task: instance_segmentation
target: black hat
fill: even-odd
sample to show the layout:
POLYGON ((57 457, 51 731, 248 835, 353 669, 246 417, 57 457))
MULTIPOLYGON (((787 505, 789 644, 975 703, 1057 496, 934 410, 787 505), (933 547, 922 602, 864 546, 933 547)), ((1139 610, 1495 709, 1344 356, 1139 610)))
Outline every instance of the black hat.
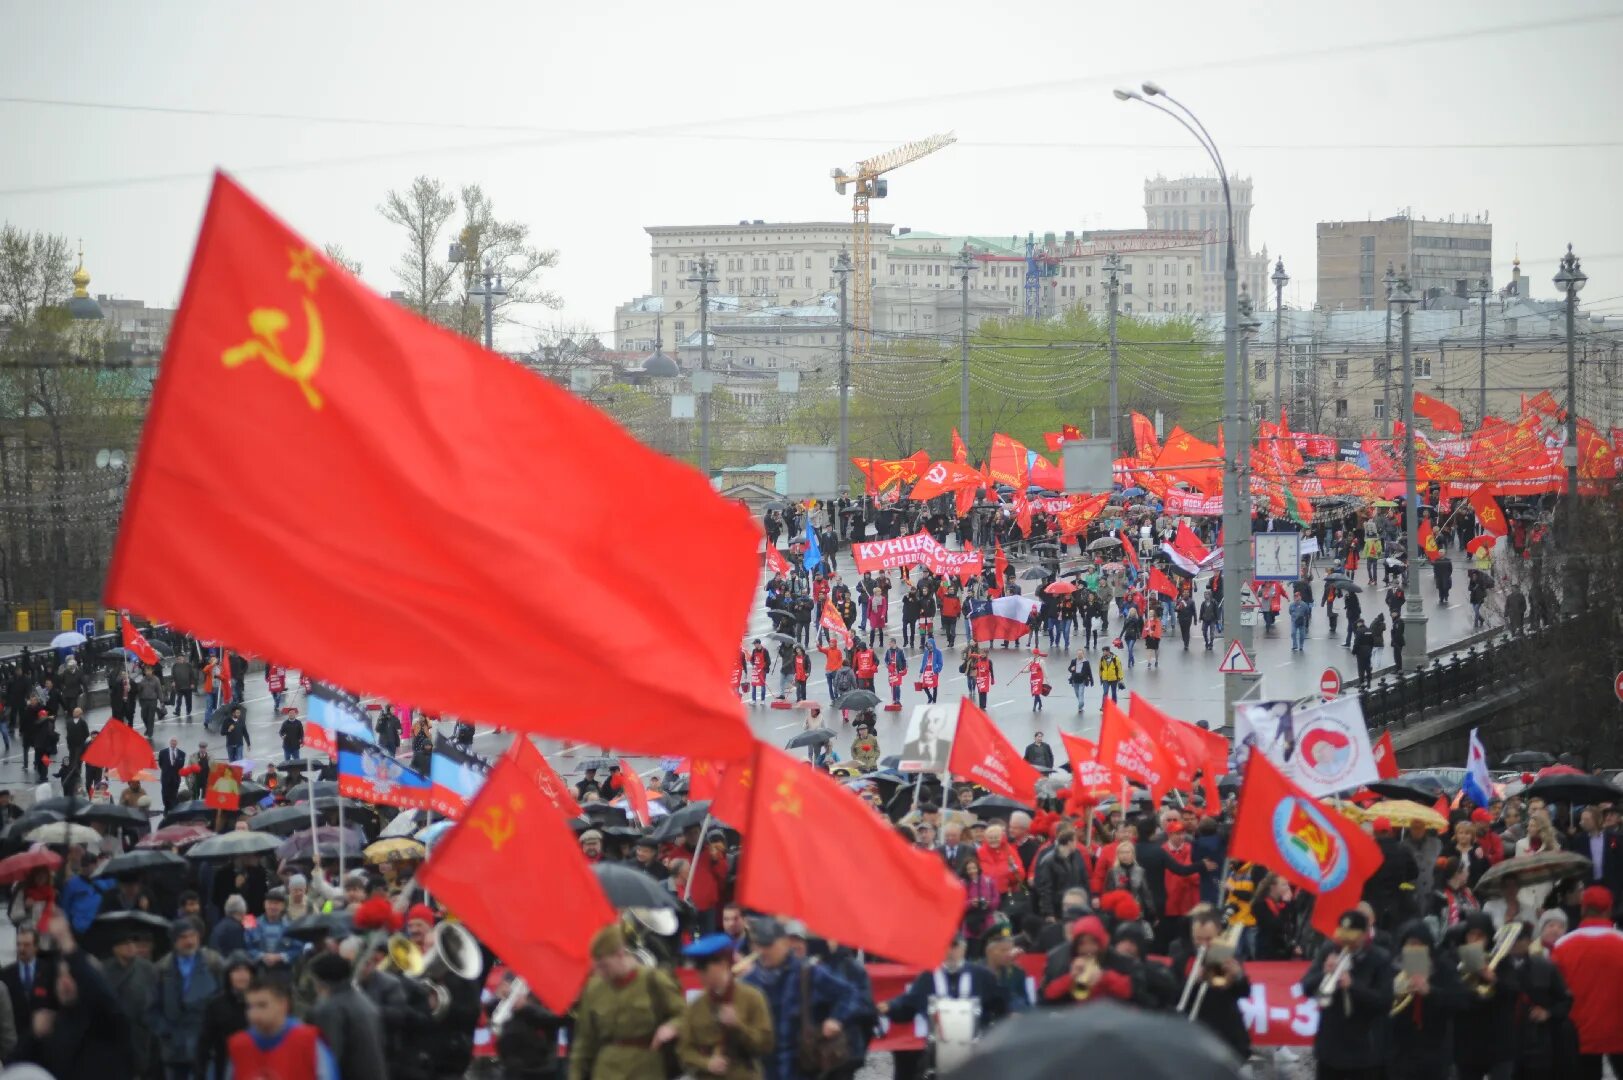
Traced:
POLYGON ((654 840, 651 836, 641 836, 635 842, 634 846, 640 848, 649 848, 657 851, 660 842, 654 840))
POLYGON ((1369 919, 1363 912, 1352 908, 1341 915, 1337 924, 1339 929, 1347 929, 1365 933, 1369 931, 1369 919))

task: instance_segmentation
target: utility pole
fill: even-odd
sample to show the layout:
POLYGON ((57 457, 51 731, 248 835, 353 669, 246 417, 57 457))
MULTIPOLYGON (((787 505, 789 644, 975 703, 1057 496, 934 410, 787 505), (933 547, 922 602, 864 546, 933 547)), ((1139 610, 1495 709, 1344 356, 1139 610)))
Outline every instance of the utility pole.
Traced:
POLYGON ((1570 243, 1553 281, 1565 297, 1567 363, 1566 442, 1562 454, 1567 476, 1564 528, 1561 532, 1565 568, 1562 610, 1568 613, 1579 612, 1582 600, 1576 557, 1577 525, 1576 514, 1579 503, 1579 460, 1577 430, 1579 404, 1576 385, 1576 310, 1578 295, 1588 280, 1570 243))
POLYGON ((1120 258, 1115 252, 1109 252, 1104 259, 1105 282, 1108 298, 1109 369, 1109 425, 1111 444, 1111 467, 1113 472, 1115 461, 1120 458, 1119 433, 1120 406, 1119 397, 1119 347, 1117 326, 1120 258))
POLYGON ((697 270, 685 280, 699 285, 700 315, 701 368, 703 374, 698 396, 700 427, 700 470, 708 481, 711 474, 710 463, 710 408, 711 400, 709 366, 710 339, 708 332, 708 310, 709 286, 719 280, 713 275, 713 261, 702 254, 697 261, 697 270))
POLYGON ((1486 349, 1486 305, 1492 289, 1489 279, 1484 276, 1478 281, 1475 292, 1481 302, 1481 311, 1479 328, 1479 425, 1488 416, 1487 399, 1486 349))
MULTIPOLYGON (((1260 327, 1260 320, 1255 317, 1253 303, 1243 283, 1238 300, 1240 365, 1241 371, 1247 374, 1240 387, 1240 408, 1242 416, 1246 418, 1245 432, 1249 438, 1253 413, 1250 385, 1250 374, 1249 343, 1260 327)), ((1248 451, 1239 468, 1243 490, 1250 492, 1248 451)))
POLYGON ((1413 367, 1411 351, 1411 310, 1417 299, 1410 289, 1406 266, 1403 273, 1396 277, 1387 297, 1389 319, 1392 304, 1400 307, 1403 410, 1404 431, 1403 442, 1405 481, 1405 526, 1406 534, 1405 609, 1402 616, 1405 633, 1404 654, 1410 659, 1410 669, 1424 667, 1427 661, 1426 617, 1423 612, 1419 583, 1420 566, 1427 559, 1419 543, 1419 502, 1416 469, 1413 404, 1413 367))
POLYGON ((849 411, 850 365, 848 343, 848 284, 852 266, 848 253, 841 250, 836 267, 839 283, 839 445, 837 459, 837 486, 840 500, 847 498, 849 493, 850 448, 849 443, 849 411))
POLYGON ((960 378, 960 435, 966 441, 970 439, 969 422, 970 418, 969 307, 969 274, 974 264, 967 244, 953 266, 959 272, 961 293, 960 358, 961 363, 960 378))
POLYGON ((1385 322, 1385 354, 1383 376, 1383 409, 1387 435, 1390 439, 1393 433, 1393 413, 1390 400, 1391 384, 1392 336, 1392 321, 1391 298, 1395 284, 1395 275, 1390 261, 1383 277, 1388 299, 1385 322))
POLYGON ((487 260, 482 272, 482 285, 475 285, 467 291, 470 296, 483 297, 483 334, 485 349, 493 351, 493 312, 496 299, 507 296, 507 291, 503 286, 500 275, 495 272, 487 260))
MULTIPOLYGON (((1276 260, 1276 266, 1271 277, 1276 293, 1275 316, 1274 369, 1274 398, 1273 405, 1276 410, 1281 408, 1284 400, 1282 396, 1282 367, 1283 289, 1290 279, 1283 266, 1282 257, 1276 260)), ((1294 411, 1295 386, 1293 377, 1292 411, 1294 411)))

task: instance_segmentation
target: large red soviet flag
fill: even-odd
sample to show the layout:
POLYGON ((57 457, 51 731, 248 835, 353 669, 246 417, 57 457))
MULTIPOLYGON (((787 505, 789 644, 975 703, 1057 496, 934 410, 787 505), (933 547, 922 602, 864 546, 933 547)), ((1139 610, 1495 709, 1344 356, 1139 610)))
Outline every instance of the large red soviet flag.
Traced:
POLYGON ((701 474, 638 443, 596 408, 468 340, 436 327, 353 279, 222 175, 217 176, 184 295, 160 370, 107 584, 107 600, 335 682, 440 712, 641 752, 732 758, 748 753, 750 734, 727 681, 759 571, 759 533, 742 508, 719 497, 701 474), (556 495, 607 479, 635 484, 638 515, 659 523, 659 560, 682 569, 650 590, 644 545, 626 540, 623 509, 594 499, 562 507, 556 495), (242 477, 275 477, 276 498, 244 497, 242 477), (536 686, 556 688, 546 710, 534 709, 536 686))
POLYGON ((1036 785, 1042 774, 1021 755, 982 709, 965 696, 961 702, 948 768, 953 776, 970 780, 991 792, 1034 806, 1036 801, 1036 785))

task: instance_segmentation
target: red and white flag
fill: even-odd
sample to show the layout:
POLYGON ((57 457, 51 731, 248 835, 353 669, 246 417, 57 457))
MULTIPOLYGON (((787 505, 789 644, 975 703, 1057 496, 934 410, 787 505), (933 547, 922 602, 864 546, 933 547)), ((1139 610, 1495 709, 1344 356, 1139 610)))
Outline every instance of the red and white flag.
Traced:
POLYGON ((156 651, 133 624, 127 614, 120 614, 123 647, 144 665, 153 666, 160 664, 160 659, 156 651))
POLYGON ((842 617, 833 605, 831 600, 825 600, 822 609, 819 624, 821 628, 827 630, 835 638, 841 641, 843 648, 850 649, 853 642, 853 636, 842 617))

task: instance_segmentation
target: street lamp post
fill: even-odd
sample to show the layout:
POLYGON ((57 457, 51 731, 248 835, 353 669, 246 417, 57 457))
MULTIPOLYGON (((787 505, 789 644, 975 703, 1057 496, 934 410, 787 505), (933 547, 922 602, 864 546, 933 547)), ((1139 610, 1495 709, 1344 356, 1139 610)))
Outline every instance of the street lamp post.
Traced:
MULTIPOLYGON (((1283 266, 1282 257, 1276 259, 1276 266, 1271 276, 1276 292, 1276 301, 1274 313, 1275 332, 1274 353, 1274 395, 1273 408, 1277 410, 1282 406, 1282 363, 1283 289, 1290 279, 1283 266)), ((1293 412, 1295 403, 1295 388, 1293 377, 1292 400, 1293 412)))
POLYGON ((1492 293, 1492 286, 1486 276, 1479 279, 1474 291, 1480 301, 1481 307, 1479 326, 1479 426, 1488 415, 1487 402, 1486 345, 1486 304, 1492 293))
MULTIPOLYGON (((1117 99, 1138 102, 1167 114, 1187 130, 1207 153, 1218 172, 1224 196, 1226 220, 1225 254, 1224 405, 1225 453, 1224 457, 1223 572, 1226 585, 1223 591, 1223 624, 1227 633, 1254 657, 1252 629, 1241 622, 1241 592, 1254 579, 1251 544, 1252 523, 1249 490, 1242 486, 1241 462, 1250 456, 1250 423, 1240 410, 1241 384, 1250 374, 1240 370, 1238 352, 1238 281, 1233 210, 1228 173, 1217 146, 1192 110, 1169 95, 1155 82, 1144 82, 1139 90, 1115 89, 1117 99), (1154 99, 1163 98, 1172 108, 1154 99)), ((1258 675, 1225 676, 1224 681, 1224 724, 1231 722, 1233 704, 1252 693, 1258 681, 1258 675)))
POLYGON ((961 293, 960 352, 960 437, 967 441, 970 437, 969 423, 970 415, 969 314, 969 275, 975 264, 966 244, 953 265, 959 276, 961 293))
POLYGON ((493 351, 493 313, 496 300, 508 296, 500 275, 487 261, 482 272, 482 284, 476 284, 467 290, 467 296, 483 298, 483 336, 485 348, 493 351))
POLYGON ((1389 438, 1393 432, 1393 412, 1390 401, 1391 385, 1392 335, 1392 309, 1390 300, 1396 280, 1393 265, 1389 262, 1383 277, 1387 298, 1385 317, 1385 342, 1382 378, 1383 388, 1383 418, 1385 422, 1385 433, 1389 438))
POLYGON ((1419 516, 1415 449, 1414 445, 1413 370, 1411 351, 1411 311, 1418 298, 1410 290, 1406 267, 1394 280, 1387 297, 1389 312, 1392 305, 1398 306, 1400 314, 1404 442, 1406 559, 1405 585, 1406 601, 1402 618, 1404 626, 1404 655, 1410 658, 1410 668, 1424 667, 1427 658, 1426 618, 1423 612, 1419 584, 1420 566, 1425 557, 1418 540, 1419 516))
POLYGON ((1568 612, 1577 611, 1580 596, 1575 575, 1578 566, 1574 563, 1577 532, 1576 512, 1579 494, 1579 460, 1577 438, 1578 403, 1576 388, 1576 311, 1578 296, 1588 279, 1581 269, 1580 262, 1570 244, 1553 281, 1565 297, 1567 370, 1566 441, 1563 451, 1563 462, 1567 475, 1567 487, 1564 528, 1562 532, 1564 562, 1566 567, 1562 609, 1568 612))
POLYGON ((1118 316, 1120 284, 1118 274, 1121 265, 1119 255, 1112 251, 1105 256, 1103 267, 1106 277, 1104 282, 1108 297, 1109 383, 1109 395, 1108 399, 1112 470, 1120 455, 1119 436, 1120 405, 1119 400, 1119 357, 1118 316))

